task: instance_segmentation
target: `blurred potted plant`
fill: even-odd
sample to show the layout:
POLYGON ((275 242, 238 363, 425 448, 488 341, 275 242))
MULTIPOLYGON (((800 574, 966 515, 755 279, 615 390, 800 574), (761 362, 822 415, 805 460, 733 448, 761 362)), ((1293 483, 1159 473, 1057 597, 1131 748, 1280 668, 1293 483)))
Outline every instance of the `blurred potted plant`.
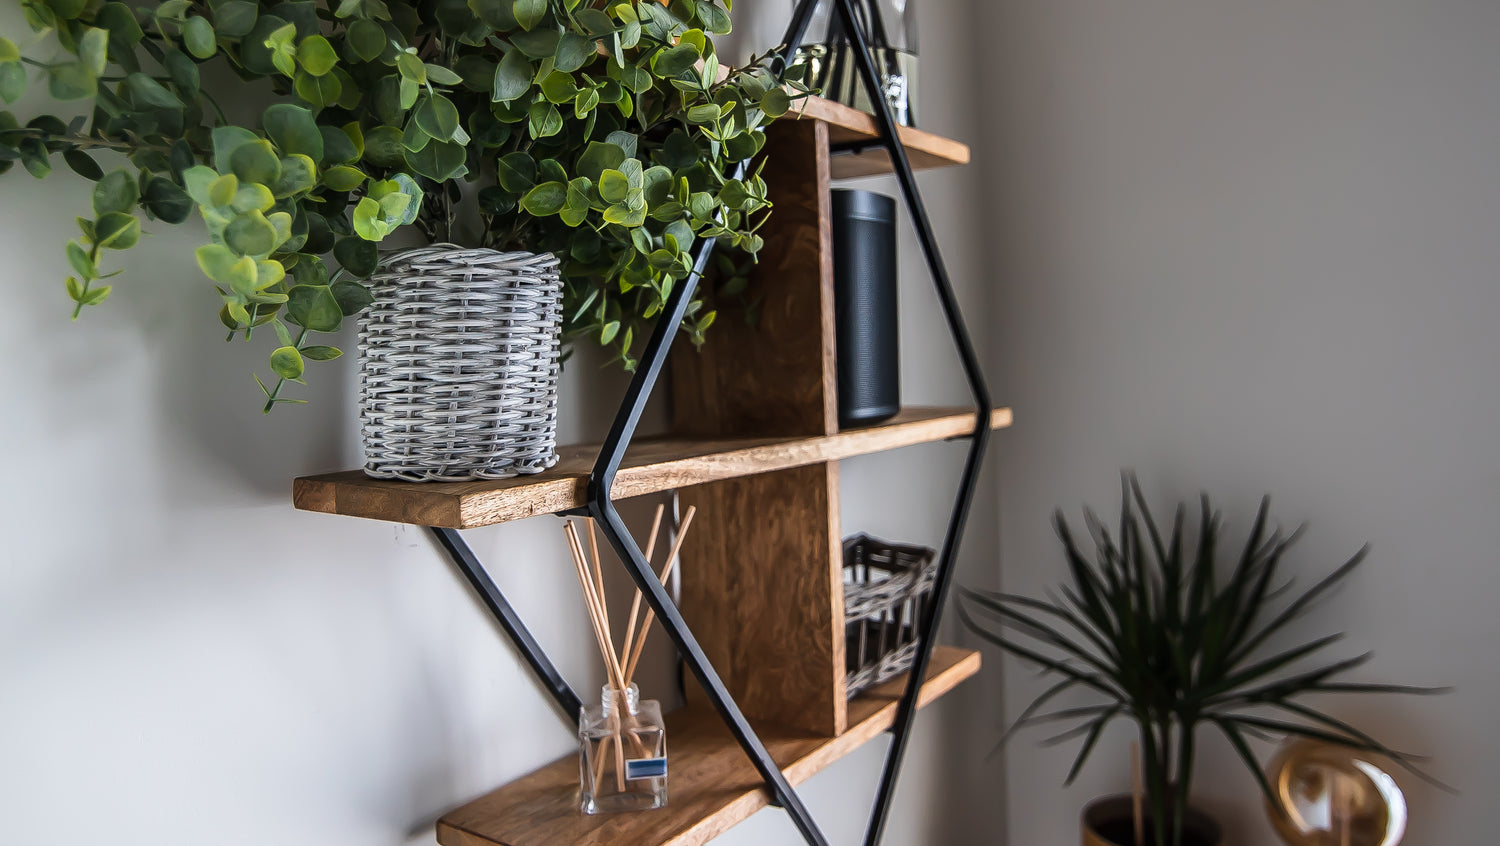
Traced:
POLYGON ((1440 689, 1344 681, 1344 676, 1368 662, 1371 654, 1313 665, 1304 663, 1342 638, 1339 633, 1274 651, 1267 647, 1359 566, 1366 548, 1292 600, 1281 602, 1292 581, 1282 568, 1283 556, 1301 534, 1268 526, 1269 497, 1263 500, 1243 550, 1230 561, 1220 553, 1220 516, 1203 496, 1196 540, 1185 536, 1185 507, 1179 505, 1169 533, 1162 533, 1134 476, 1126 476, 1117 538, 1090 509, 1083 514, 1094 545, 1092 560, 1082 551, 1061 511, 1054 517, 1072 580, 1046 600, 993 592, 965 590, 959 612, 968 628, 1056 680, 1023 711, 1008 731, 1043 723, 1073 723, 1052 742, 1084 738, 1066 781, 1071 785, 1108 724, 1118 718, 1133 720, 1139 727, 1145 798, 1143 819, 1133 819, 1131 797, 1109 797, 1093 803, 1083 816, 1085 846, 1214 846, 1220 827, 1189 805, 1198 727, 1208 724, 1223 734, 1270 800, 1273 794, 1247 741, 1294 735, 1384 755, 1430 781, 1409 759, 1352 725, 1302 701, 1310 695, 1364 693, 1436 694, 1440 689), (1044 712, 1048 703, 1073 690, 1086 691, 1097 703, 1044 712))
MULTIPOLYGON (((717 0, 586 4, 579 0, 344 0, 332 8, 309 0, 167 0, 135 6, 79 0, 22 0, 34 36, 21 48, 0 37, 0 98, 13 103, 24 93, 29 66, 55 100, 93 100, 92 114, 70 122, 46 113, 24 121, 0 111, 0 173, 18 164, 38 178, 50 174, 55 154, 95 184, 93 217, 79 219, 82 237, 68 245, 74 315, 108 297, 106 254, 138 242, 142 218, 180 224, 197 212, 211 239, 196 256, 222 300, 219 317, 236 338, 268 324, 278 340, 269 362, 276 381, 262 384, 266 411, 283 402, 285 382, 302 380, 306 361, 336 358, 340 350, 312 342, 309 332, 332 332, 372 303, 371 277, 385 309, 363 324, 366 378, 363 397, 367 452, 407 455, 391 465, 372 459, 371 473, 411 478, 509 475, 550 465, 560 321, 569 338, 593 337, 631 368, 637 328, 657 314, 674 286, 692 272, 689 251, 698 238, 715 238, 753 261, 768 203, 761 175, 734 176, 764 144, 763 128, 806 89, 774 56, 733 71, 719 67, 711 36, 730 31, 730 17, 717 0), (435 358, 436 376, 406 360, 369 378, 390 343, 405 341, 385 329, 439 314, 449 323, 411 332, 452 348, 473 342, 523 352, 478 364, 435 358), (433 240, 449 241, 468 185, 476 186, 484 232, 466 247, 381 259, 378 244, 411 223, 433 240), (201 76, 211 65, 269 85, 270 105, 244 123, 230 120, 201 76), (477 336, 461 334, 497 291, 489 312, 518 315, 511 326, 482 326, 477 336), (526 417, 522 460, 502 456, 511 433, 494 423, 526 417), (433 464, 423 466, 420 450, 386 436, 424 427, 433 464), (500 388, 471 388, 487 369, 511 374, 500 388), (95 156, 125 154, 126 166, 106 174, 95 156), (505 396, 507 405, 483 407, 490 395, 505 396), (464 411, 441 421, 445 407, 464 411)), ((715 318, 699 296, 683 328, 698 343, 715 318)))

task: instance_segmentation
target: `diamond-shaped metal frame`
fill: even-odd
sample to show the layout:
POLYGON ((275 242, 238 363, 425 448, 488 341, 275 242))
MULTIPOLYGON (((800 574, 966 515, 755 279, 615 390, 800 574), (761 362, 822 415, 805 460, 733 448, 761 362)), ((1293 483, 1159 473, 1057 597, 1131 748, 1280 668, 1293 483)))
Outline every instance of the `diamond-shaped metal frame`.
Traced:
MULTIPOLYGON (((853 9, 854 0, 830 0, 852 45, 862 83, 874 108, 880 139, 860 146, 887 149, 977 409, 961 481, 938 558, 934 600, 919 633, 919 646, 891 730, 893 740, 887 754, 865 838, 865 846, 875 846, 881 840, 917 708, 918 695, 928 667, 989 437, 990 396, 896 124, 884 95, 868 45, 869 39, 853 9)), ((586 505, 574 512, 594 518, 692 672, 766 784, 772 804, 785 809, 808 844, 826 846, 827 840, 724 686, 663 585, 626 528, 611 499, 612 485, 716 242, 707 237, 698 241, 692 275, 673 291, 652 332, 635 373, 588 480, 586 505)), ((454 529, 430 528, 445 551, 469 581, 572 726, 582 704, 486 573, 483 565, 454 529)), ((821 0, 799 0, 777 54, 785 61, 800 44, 821 0)))

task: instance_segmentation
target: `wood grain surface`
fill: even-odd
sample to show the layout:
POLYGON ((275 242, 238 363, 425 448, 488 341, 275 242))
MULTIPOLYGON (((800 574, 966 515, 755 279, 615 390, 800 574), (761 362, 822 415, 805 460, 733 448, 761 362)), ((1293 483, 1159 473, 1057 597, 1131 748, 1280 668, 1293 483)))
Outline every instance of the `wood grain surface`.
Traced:
POLYGON ((760 232, 765 242, 749 288, 760 302, 757 323, 748 324, 742 307, 732 302, 718 303, 721 312, 700 350, 689 344, 675 344, 671 358, 674 431, 687 435, 822 435, 837 431, 837 410, 834 386, 834 318, 827 126, 819 121, 774 123, 767 132, 765 177, 774 211, 760 232))
MULTIPOLYGON (((669 762, 669 798, 667 808, 632 814, 586 816, 577 807, 578 764, 573 754, 444 815, 437 825, 437 840, 446 846, 690 846, 705 843, 768 805, 768 797, 748 759, 715 713, 692 707, 667 715, 667 739, 669 762)), ((835 739, 758 722, 753 726, 792 784, 799 784, 892 726, 898 699, 905 681, 904 675, 849 702, 850 729, 835 739)), ((926 705, 980 670, 979 653, 942 646, 936 648, 918 704, 926 705)))
MULTIPOLYGON (((358 470, 298 478, 293 487, 294 504, 298 509, 396 522, 451 528, 472 528, 583 506, 587 476, 599 451, 597 444, 561 447, 559 464, 545 473, 497 481, 421 483, 371 479, 358 470)), ((876 425, 825 436, 740 438, 670 437, 640 440, 633 445, 615 483, 615 498, 626 498, 695 484, 817 463, 966 435, 973 430, 973 412, 964 409, 915 407, 903 410, 897 417, 876 425)), ((1012 420, 1009 409, 995 409, 990 416, 993 429, 1008 426, 1012 420)))
MULTIPOLYGON (((875 120, 872 115, 820 97, 813 97, 798 105, 784 119, 816 120, 827 123, 829 143, 836 144, 875 140, 878 134, 875 120)), ((966 164, 970 161, 970 149, 966 144, 912 127, 898 127, 898 134, 906 147, 908 158, 913 168, 918 170, 966 164)), ((893 169, 886 151, 873 149, 856 154, 837 154, 832 157, 830 165, 832 179, 843 179, 891 173, 893 169)))
MULTIPOLYGON (((683 506, 696 506, 699 518, 684 544, 681 606, 687 622, 732 696, 746 716, 833 736, 846 730, 846 715, 843 606, 837 463, 823 463, 685 488, 679 492, 683 506)), ((707 697, 696 683, 687 683, 688 703, 708 705, 707 697)))

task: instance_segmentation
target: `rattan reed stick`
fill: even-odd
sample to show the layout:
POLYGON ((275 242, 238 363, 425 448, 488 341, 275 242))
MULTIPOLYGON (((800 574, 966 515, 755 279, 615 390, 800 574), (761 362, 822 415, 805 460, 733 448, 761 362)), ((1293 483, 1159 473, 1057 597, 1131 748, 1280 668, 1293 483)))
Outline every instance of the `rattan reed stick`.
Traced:
POLYGON ((606 618, 602 615, 588 570, 580 541, 571 520, 564 525, 564 532, 568 541, 584 597, 599 648, 612 684, 618 684, 621 680, 618 663, 609 647, 605 637, 607 630, 606 618))
MULTIPOLYGON (((634 596, 628 621, 625 638, 620 655, 627 656, 632 653, 632 645, 637 633, 636 628, 639 621, 639 611, 642 600, 642 594, 638 589, 634 596)), ((656 542, 665 509, 664 504, 658 504, 645 550, 645 558, 649 565, 653 555, 656 542)))
MULTIPOLYGON (((685 513, 681 526, 670 550, 660 578, 663 583, 669 579, 682 545, 686 537, 696 510, 695 506, 690 506, 685 513)), ((625 675, 627 681, 633 678, 635 668, 640 658, 646 638, 655 619, 654 610, 648 610, 638 637, 633 645, 633 651, 626 664, 625 675)))

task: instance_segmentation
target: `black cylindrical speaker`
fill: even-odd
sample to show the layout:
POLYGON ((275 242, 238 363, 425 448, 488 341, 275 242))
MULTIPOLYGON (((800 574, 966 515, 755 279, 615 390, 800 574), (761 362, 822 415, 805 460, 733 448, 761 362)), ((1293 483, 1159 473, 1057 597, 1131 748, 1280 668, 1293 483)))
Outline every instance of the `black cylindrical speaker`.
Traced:
POLYGON ((896 206, 893 198, 868 191, 838 190, 832 191, 832 224, 834 263, 838 407, 840 426, 853 427, 878 422, 894 416, 900 410, 899 353, 897 298, 896 206))

